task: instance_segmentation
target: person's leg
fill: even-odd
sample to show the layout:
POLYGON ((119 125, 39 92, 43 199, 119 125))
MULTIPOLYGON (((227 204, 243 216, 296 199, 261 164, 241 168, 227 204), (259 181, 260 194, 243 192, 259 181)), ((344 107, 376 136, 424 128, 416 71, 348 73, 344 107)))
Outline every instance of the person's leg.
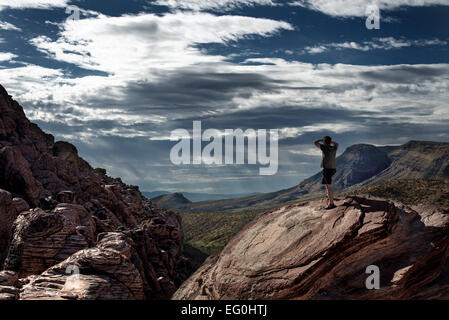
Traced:
POLYGON ((334 195, 332 185, 328 184, 326 184, 326 186, 329 202, 329 206, 333 206, 335 205, 334 202, 334 195))

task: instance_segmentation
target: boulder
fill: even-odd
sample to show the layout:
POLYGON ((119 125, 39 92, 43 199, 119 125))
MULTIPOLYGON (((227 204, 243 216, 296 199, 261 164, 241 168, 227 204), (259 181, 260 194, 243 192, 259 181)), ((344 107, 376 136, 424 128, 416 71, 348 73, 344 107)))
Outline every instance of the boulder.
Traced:
POLYGON ((134 244, 130 238, 120 233, 103 234, 101 239, 94 248, 83 250, 74 254, 64 261, 50 268, 24 286, 20 293, 20 299, 25 300, 68 300, 141 300, 145 298, 143 287, 143 278, 135 264, 136 253, 134 249, 134 244))

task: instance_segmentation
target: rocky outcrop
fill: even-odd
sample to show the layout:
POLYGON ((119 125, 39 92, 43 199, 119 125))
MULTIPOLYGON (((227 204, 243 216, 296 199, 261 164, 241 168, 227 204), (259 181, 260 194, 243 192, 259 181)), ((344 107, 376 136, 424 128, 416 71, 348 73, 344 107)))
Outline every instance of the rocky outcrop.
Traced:
POLYGON ((363 197, 348 197, 337 201, 337 209, 325 210, 322 200, 284 207, 263 214, 238 234, 217 257, 209 258, 201 268, 180 287, 172 298, 177 299, 434 299, 449 299, 449 212, 427 207, 408 207, 379 199, 363 197), (368 290, 365 281, 370 275, 366 274, 367 266, 378 266, 380 273, 380 289, 368 290))
POLYGON ((182 256, 183 236, 179 217, 172 213, 158 208, 141 194, 138 187, 126 185, 119 179, 108 177, 104 169, 94 169, 78 155, 76 147, 66 142, 55 142, 53 136, 45 133, 27 119, 21 106, 8 95, 0 85, 0 264, 4 271, 0 275, 0 299, 168 299, 186 277, 187 260, 182 256), (72 279, 67 270, 79 270, 80 286, 64 285, 67 279, 72 279))

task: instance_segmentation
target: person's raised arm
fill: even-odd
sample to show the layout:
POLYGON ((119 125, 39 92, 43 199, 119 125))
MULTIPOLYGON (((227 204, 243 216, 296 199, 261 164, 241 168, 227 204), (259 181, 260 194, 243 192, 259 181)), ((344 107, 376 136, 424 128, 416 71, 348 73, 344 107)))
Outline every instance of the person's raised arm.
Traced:
POLYGON ((338 149, 339 144, 335 141, 333 141, 332 140, 331 145, 333 145, 338 149))
POLYGON ((321 144, 319 143, 323 141, 323 139, 319 139, 315 141, 314 142, 314 143, 316 147, 321 149, 321 144))

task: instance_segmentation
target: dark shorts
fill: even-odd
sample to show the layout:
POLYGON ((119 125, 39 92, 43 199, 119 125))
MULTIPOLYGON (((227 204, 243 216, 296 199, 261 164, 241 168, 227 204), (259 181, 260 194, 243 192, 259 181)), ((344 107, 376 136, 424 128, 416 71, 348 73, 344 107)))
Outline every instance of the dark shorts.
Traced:
POLYGON ((336 169, 325 169, 327 168, 323 169, 322 174, 323 175, 322 184, 332 184, 332 178, 336 173, 336 169))

